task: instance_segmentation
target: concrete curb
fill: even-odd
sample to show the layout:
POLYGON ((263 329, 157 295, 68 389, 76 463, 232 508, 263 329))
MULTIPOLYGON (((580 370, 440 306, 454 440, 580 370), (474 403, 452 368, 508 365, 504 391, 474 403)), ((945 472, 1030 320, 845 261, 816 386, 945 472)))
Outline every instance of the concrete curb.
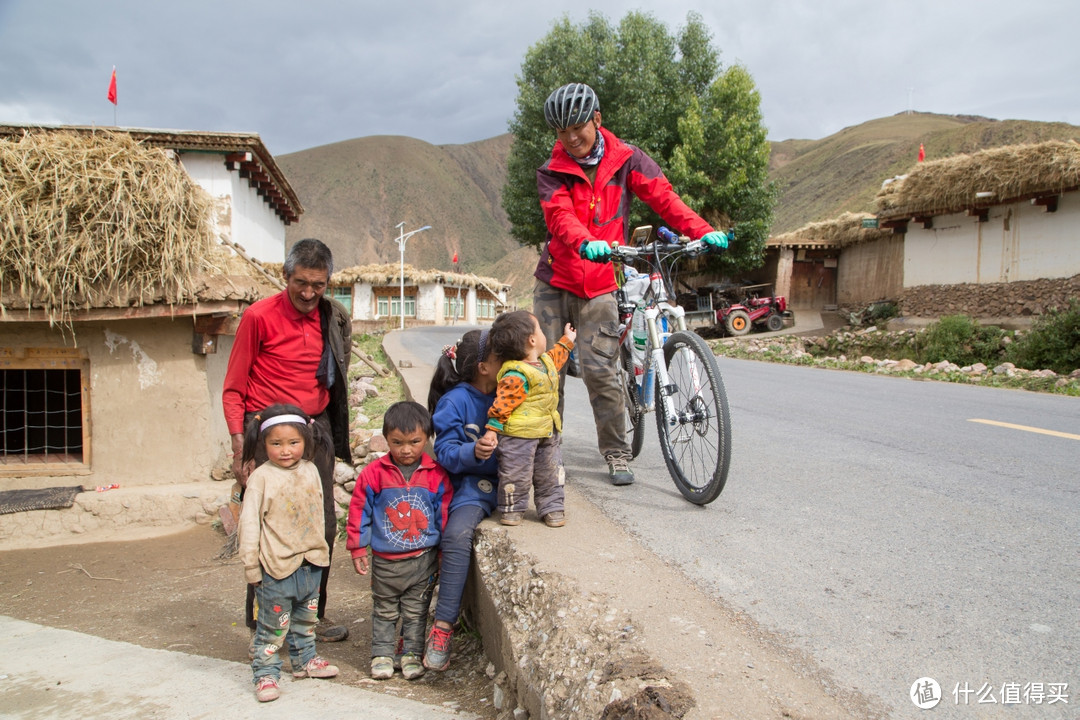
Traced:
MULTIPOLYGON (((479 525, 474 542, 474 561, 464 606, 480 630, 487 655, 495 662, 500 673, 495 682, 503 697, 497 699, 496 707, 531 718, 593 717, 637 717, 637 713, 648 707, 649 718, 682 717, 694 704, 688 685, 668 676, 661 666, 650 658, 627 612, 618 610, 607 594, 595 591, 586 596, 572 578, 554 571, 542 569, 531 551, 543 552, 544 540, 527 531, 511 533, 490 518, 479 525), (584 634, 566 627, 567 613, 574 613, 574 628, 587 627, 584 634)), ((403 334, 391 332, 384 337, 383 349, 403 381, 407 397, 425 405, 433 369, 403 344, 403 334)), ((530 512, 531 524, 543 527, 530 512)))
MULTIPOLYGON (((796 657, 746 617, 702 593, 680 573, 640 546, 630 535, 589 502, 571 483, 585 478, 568 478, 566 493, 567 527, 548 529, 530 509, 519 527, 506 528, 490 517, 479 524, 474 541, 474 560, 464 603, 467 616, 482 635, 486 655, 497 665, 496 702, 501 718, 606 718, 687 718, 849 718, 870 716, 845 707, 860 702, 829 691, 811 659, 796 657)), ((403 345, 398 333, 391 332, 384 338, 384 348, 412 398, 426 398, 432 369, 403 345)))

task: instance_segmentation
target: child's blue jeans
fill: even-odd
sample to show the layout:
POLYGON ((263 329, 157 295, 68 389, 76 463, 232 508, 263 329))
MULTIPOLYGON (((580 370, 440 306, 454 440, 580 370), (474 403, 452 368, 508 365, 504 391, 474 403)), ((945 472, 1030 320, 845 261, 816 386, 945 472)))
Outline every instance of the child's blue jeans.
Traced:
POLYGON ((315 634, 320 585, 323 569, 305 562, 298 570, 286 578, 278 580, 264 572, 262 582, 255 589, 258 604, 257 625, 254 642, 255 656, 251 664, 255 683, 263 676, 280 677, 281 665, 280 648, 288 640, 290 661, 294 672, 299 670, 316 655, 315 634))

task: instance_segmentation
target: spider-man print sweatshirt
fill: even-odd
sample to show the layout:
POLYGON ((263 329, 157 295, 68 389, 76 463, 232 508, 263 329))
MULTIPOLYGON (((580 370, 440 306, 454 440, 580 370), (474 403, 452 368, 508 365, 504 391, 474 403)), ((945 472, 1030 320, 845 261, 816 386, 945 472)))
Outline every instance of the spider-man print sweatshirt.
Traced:
POLYGON ((347 548, 353 558, 364 555, 369 545, 374 555, 393 560, 409 558, 420 554, 429 548, 438 546, 447 518, 453 491, 448 474, 425 452, 408 482, 389 454, 367 464, 359 474, 353 493, 347 519, 347 548))

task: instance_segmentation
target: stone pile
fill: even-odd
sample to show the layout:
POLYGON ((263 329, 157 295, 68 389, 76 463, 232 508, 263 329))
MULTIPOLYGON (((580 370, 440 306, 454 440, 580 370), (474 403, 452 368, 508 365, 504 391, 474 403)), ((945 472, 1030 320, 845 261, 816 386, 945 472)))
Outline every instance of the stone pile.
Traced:
POLYGON ((904 289, 898 304, 904 316, 930 318, 962 314, 970 317, 995 318, 1038 316, 1055 307, 1061 309, 1068 308, 1070 299, 1080 297, 1080 274, 1069 278, 982 284, 930 285, 920 286, 904 289))
POLYGON ((848 354, 837 349, 847 346, 858 347, 857 337, 877 333, 875 344, 901 348, 910 344, 917 331, 909 330, 885 333, 871 327, 857 332, 841 332, 831 337, 778 336, 763 338, 748 337, 723 340, 716 346, 720 354, 807 364, 863 370, 871 369, 876 373, 895 374, 911 373, 924 376, 952 380, 962 377, 972 382, 1003 376, 1009 378, 1053 379, 1055 387, 1062 388, 1070 384, 1080 386, 1080 368, 1062 376, 1049 369, 1029 370, 1018 368, 1011 362, 1003 362, 991 368, 981 362, 962 367, 948 361, 920 364, 908 359, 882 359, 863 354, 848 354), (823 348, 832 348, 834 354, 820 355, 823 348), (819 348, 818 353, 809 352, 808 348, 819 348))
MULTIPOLYGON (((335 466, 334 478, 335 484, 334 489, 337 517, 343 518, 347 513, 356 480, 362 468, 388 451, 388 447, 381 431, 366 428, 372 419, 358 411, 350 425, 350 446, 353 461, 351 465, 340 461, 335 466)), ((361 408, 367 399, 378 397, 379 393, 372 376, 362 376, 353 379, 350 383, 349 401, 350 407, 361 408)))

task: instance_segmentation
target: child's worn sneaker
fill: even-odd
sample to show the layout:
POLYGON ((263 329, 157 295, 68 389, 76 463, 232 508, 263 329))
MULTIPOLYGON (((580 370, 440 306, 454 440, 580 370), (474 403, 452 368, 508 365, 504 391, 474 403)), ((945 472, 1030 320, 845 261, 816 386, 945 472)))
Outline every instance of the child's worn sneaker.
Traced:
POLYGON ((565 515, 564 511, 553 511, 543 516, 543 522, 549 527, 556 528, 565 526, 565 515))
POLYGON ((336 677, 339 673, 339 668, 331 664, 320 656, 316 655, 304 665, 298 669, 294 669, 292 673, 294 678, 329 678, 336 677))
POLYGON ((502 512, 500 516, 500 523, 503 525, 512 526, 516 526, 520 524, 523 518, 524 512, 502 512))
POLYGON ((394 665, 392 657, 380 656, 372 658, 371 665, 371 678, 377 680, 383 680, 392 678, 394 673, 394 665))
POLYGON ((404 654, 401 659, 401 668, 403 677, 407 680, 411 680, 419 677, 423 675, 425 670, 420 657, 414 653, 409 652, 404 654))
POLYGON ((436 624, 432 628, 427 639, 423 661, 424 666, 435 671, 443 671, 447 669, 450 663, 450 653, 453 630, 440 627, 436 624))
POLYGON ((280 695, 277 679, 271 676, 264 676, 259 678, 256 684, 255 691, 256 697, 259 702, 268 702, 278 699, 280 695))

